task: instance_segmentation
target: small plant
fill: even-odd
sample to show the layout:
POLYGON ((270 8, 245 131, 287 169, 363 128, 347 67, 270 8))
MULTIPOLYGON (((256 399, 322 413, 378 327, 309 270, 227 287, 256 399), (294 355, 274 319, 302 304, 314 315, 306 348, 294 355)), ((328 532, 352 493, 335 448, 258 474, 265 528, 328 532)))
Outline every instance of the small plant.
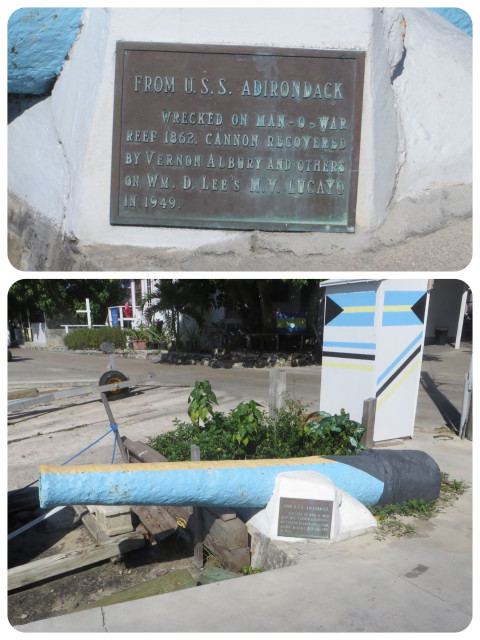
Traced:
POLYGON ((127 332, 129 338, 134 341, 139 340, 143 340, 147 341, 148 337, 148 331, 146 326, 142 324, 134 328, 129 329, 127 332))
POLYGON ((450 502, 457 499, 457 496, 461 495, 466 492, 468 488, 466 484, 462 481, 454 480, 450 480, 448 473, 442 472, 442 481, 439 499, 445 502, 450 502))
POLYGON ((262 572, 263 571, 259 568, 254 568, 251 566, 243 566, 242 569, 242 573, 243 575, 247 575, 258 574, 262 572))
POLYGON ((250 439, 257 435, 259 426, 260 426, 264 416, 258 408, 260 405, 256 402, 252 400, 247 403, 240 403, 231 413, 231 419, 237 429, 232 438, 246 447, 249 443, 250 439))
POLYGON ((213 417, 213 404, 218 405, 218 403, 215 395, 208 380, 202 382, 196 381, 194 389, 191 392, 188 398, 189 405, 188 410, 188 414, 193 424, 195 424, 199 428, 201 419, 204 423, 209 414, 213 417))

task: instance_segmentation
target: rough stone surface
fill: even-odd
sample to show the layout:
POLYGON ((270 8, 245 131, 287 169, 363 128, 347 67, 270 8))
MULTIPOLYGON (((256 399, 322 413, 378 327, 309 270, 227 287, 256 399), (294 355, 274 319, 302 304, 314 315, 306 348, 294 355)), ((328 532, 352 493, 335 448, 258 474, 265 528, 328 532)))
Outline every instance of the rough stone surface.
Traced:
POLYGON ((315 270, 384 270, 387 266, 390 271, 419 270, 458 271, 468 267, 472 257, 472 231, 471 206, 468 195, 471 189, 456 188, 453 196, 449 189, 443 191, 443 198, 453 197, 468 206, 459 205, 457 217, 451 217, 442 208, 438 211, 436 224, 421 217, 414 203, 409 198, 397 204, 391 216, 378 230, 357 235, 357 244, 353 244, 353 238, 335 237, 331 245, 319 250, 314 248, 314 239, 287 234, 280 236, 266 232, 245 232, 240 239, 205 246, 193 251, 123 245, 119 248, 103 244, 81 244, 73 237, 67 237, 53 224, 38 214, 33 214, 24 203, 13 197, 9 198, 9 258, 13 267, 22 270, 145 270, 172 269, 179 271, 237 271, 272 270, 272 261, 277 261, 282 271, 315 270))

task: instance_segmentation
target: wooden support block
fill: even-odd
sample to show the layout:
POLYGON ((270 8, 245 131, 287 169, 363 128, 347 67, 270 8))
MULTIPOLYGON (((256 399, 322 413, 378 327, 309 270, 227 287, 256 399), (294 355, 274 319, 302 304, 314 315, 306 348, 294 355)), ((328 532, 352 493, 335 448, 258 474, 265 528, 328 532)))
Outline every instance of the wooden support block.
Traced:
POLYGON ((132 532, 113 538, 109 538, 106 542, 81 549, 46 557, 8 570, 8 591, 12 590, 90 565, 140 548, 145 545, 145 539, 141 533, 132 532))
POLYGON ((244 566, 250 566, 250 551, 249 547, 246 547, 238 549, 228 550, 210 533, 205 536, 204 543, 205 547, 212 552, 225 567, 231 571, 237 572, 242 570, 244 566))
POLYGON ((96 519, 100 530, 104 532, 109 536, 117 535, 133 531, 133 527, 130 506, 102 505, 86 506, 90 512, 96 519))
POLYGON ((208 510, 218 518, 219 518, 223 521, 226 521, 237 518, 237 513, 232 509, 217 507, 208 507, 208 510))
POLYGON ((73 507, 77 515, 95 541, 96 542, 100 542, 102 543, 109 539, 109 537, 105 532, 101 530, 96 519, 88 510, 86 506, 82 505, 75 505, 73 507))
POLYGON ((232 519, 225 521, 216 517, 208 508, 204 508, 204 523, 203 527, 204 535, 209 533, 213 534, 219 543, 225 546, 226 549, 231 550, 246 547, 248 547, 248 532, 245 523, 238 518, 232 519))

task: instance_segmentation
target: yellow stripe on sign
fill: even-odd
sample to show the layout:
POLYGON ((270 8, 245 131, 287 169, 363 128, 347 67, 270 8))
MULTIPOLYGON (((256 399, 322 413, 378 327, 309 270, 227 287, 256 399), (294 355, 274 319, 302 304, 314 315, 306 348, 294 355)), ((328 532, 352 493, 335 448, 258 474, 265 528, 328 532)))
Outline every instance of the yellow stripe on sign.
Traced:
POLYGON ((369 312, 367 313, 375 312, 376 307, 374 306, 353 306, 349 307, 344 307, 343 309, 343 313, 356 313, 369 312))
POLYGON ((381 407, 403 383, 420 365, 422 359, 418 359, 418 361, 412 365, 412 366, 391 388, 386 394, 382 396, 381 400, 377 400, 377 408, 381 407))
POLYGON ((412 311, 412 305, 385 305, 383 309, 384 312, 408 312, 412 311))
POLYGON ((322 366, 326 367, 347 369, 369 371, 374 371, 374 365, 348 363, 334 361, 324 360, 322 366))

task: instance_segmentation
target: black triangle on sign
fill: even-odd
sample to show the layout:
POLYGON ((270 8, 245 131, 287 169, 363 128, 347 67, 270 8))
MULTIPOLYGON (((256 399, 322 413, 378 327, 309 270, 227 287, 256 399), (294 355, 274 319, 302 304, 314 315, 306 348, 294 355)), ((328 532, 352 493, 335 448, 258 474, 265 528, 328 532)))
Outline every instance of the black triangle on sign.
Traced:
POLYGON ((411 307, 412 312, 418 317, 422 324, 424 324, 427 298, 427 293, 425 292, 423 296, 411 307))
POLYGON ((330 322, 343 312, 344 309, 335 302, 328 296, 326 296, 325 322, 325 325, 329 324, 330 322))

